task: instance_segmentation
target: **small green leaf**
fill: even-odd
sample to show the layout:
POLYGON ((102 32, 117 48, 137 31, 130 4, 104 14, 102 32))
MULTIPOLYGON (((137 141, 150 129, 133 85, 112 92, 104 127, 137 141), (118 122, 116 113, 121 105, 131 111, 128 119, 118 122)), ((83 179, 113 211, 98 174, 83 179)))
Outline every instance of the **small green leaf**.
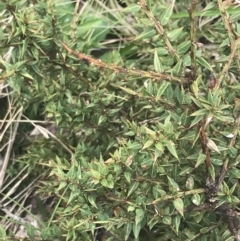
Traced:
POLYGON ((215 3, 211 1, 211 2, 206 5, 206 6, 202 11, 202 15, 200 16, 204 16, 204 13, 207 13, 208 11, 209 10, 216 7, 216 4, 215 3))
POLYGON ((101 186, 107 187, 108 186, 108 182, 107 179, 103 178, 105 179, 103 179, 99 182, 103 185, 101 186))
POLYGON ((174 216, 172 221, 173 223, 173 225, 175 229, 177 234, 178 234, 179 229, 181 222, 181 216, 179 215, 175 216, 174 216))
POLYGON ((189 49, 191 45, 191 42, 190 41, 186 41, 182 43, 177 46, 177 54, 181 55, 186 53, 189 49))
POLYGON ((71 203, 73 201, 79 196, 79 192, 71 192, 68 198, 67 205, 71 203))
POLYGON ((199 206, 201 203, 201 198, 199 194, 194 194, 191 199, 194 205, 199 206))
POLYGON ((101 175, 105 176, 109 174, 108 173, 109 171, 107 166, 101 163, 101 164, 98 165, 98 171, 99 171, 101 175))
POLYGON ((134 39, 134 41, 141 39, 143 39, 148 38, 148 39, 154 36, 155 36, 156 33, 155 30, 153 30, 152 28, 150 29, 145 30, 134 39))
POLYGON ((154 26, 154 22, 148 18, 139 18, 139 21, 145 25, 150 26, 154 26))
POLYGON ((179 213, 180 215, 184 217, 184 204, 181 198, 178 198, 174 200, 173 203, 174 206, 179 213))
POLYGON ((137 12, 141 10, 141 6, 137 4, 130 4, 128 7, 124 8, 123 8, 122 12, 130 13, 137 12))
POLYGON ((141 144, 137 142, 132 142, 134 143, 130 143, 128 146, 129 149, 134 150, 140 150, 142 146, 141 144))
POLYGON ((163 12, 160 16, 160 21, 163 26, 165 26, 169 21, 172 14, 173 7, 175 3, 175 0, 173 0, 171 4, 171 5, 168 6, 163 12))
POLYGON ((183 65, 183 61, 181 60, 179 60, 172 70, 172 73, 176 75, 177 75, 181 74, 183 65))
POLYGON ((204 234, 209 232, 212 228, 213 227, 203 227, 205 228, 200 229, 200 233, 204 234))
POLYGON ((191 172, 195 169, 189 166, 184 166, 186 167, 183 167, 179 174, 181 176, 183 176, 187 174, 187 175, 191 173, 191 172))
POLYGON ((57 190, 59 191, 67 186, 67 182, 65 181, 61 181, 57 190))
POLYGON ((139 182, 134 182, 130 185, 127 196, 128 197, 138 188, 139 184, 139 182))
POLYGON ((101 179, 101 175, 100 172, 97 171, 93 169, 89 170, 91 171, 93 178, 97 179, 101 179))
POLYGON ((92 29, 95 28, 99 27, 102 23, 103 25, 103 21, 100 17, 99 19, 94 19, 88 20, 83 23, 81 23, 77 29, 77 34, 79 37, 82 33, 83 34, 92 29))
POLYGON ((0 77, 4 79, 9 77, 13 75, 15 73, 15 69, 11 69, 13 70, 8 70, 5 72, 2 73, 4 74, 0 77))
POLYGON ((6 61, 4 61, 1 57, 0 59, 0 63, 4 66, 6 70, 13 69, 16 67, 12 65, 6 61))
POLYGON ((156 101, 158 101, 167 88, 170 84, 169 82, 165 81, 163 81, 161 85, 158 89, 156 97, 156 101))
POLYGON ((163 223, 167 225, 172 225, 172 218, 169 216, 165 216, 162 220, 163 223))
POLYGON ((198 86, 200 79, 201 81, 201 76, 202 75, 198 76, 198 78, 192 83, 190 87, 192 91, 196 98, 198 98, 199 90, 198 86))
POLYGON ((128 206, 128 210, 127 208, 128 212, 131 212, 135 210, 135 207, 133 206, 128 206))
POLYGON ((92 206, 95 206, 93 207, 98 208, 95 202, 95 198, 91 195, 88 195, 88 200, 92 206))
POLYGON ((169 190, 174 193, 179 191, 180 189, 177 183, 171 178, 167 176, 168 180, 168 182, 169 190))
POLYGON ((144 127, 145 131, 148 136, 154 140, 156 139, 156 132, 150 129, 145 126, 144 127))
POLYGON ((113 86, 121 89, 125 92, 132 95, 137 95, 139 94, 131 89, 121 86, 113 84, 112 83, 113 86))
POLYGON ((158 55, 162 56, 166 56, 168 53, 169 52, 165 49, 167 48, 159 47, 158 46, 157 51, 158 55))
POLYGON ((221 41, 223 42, 219 45, 218 49, 219 47, 219 49, 228 45, 229 45, 230 41, 229 43, 229 38, 228 37, 224 40, 221 41))
POLYGON ((240 179, 240 170, 236 168, 230 168, 232 169, 228 170, 227 174, 229 174, 227 176, 231 178, 235 178, 240 179))
POLYGON ((208 113, 209 112, 205 109, 200 109, 196 111, 189 116, 202 116, 208 113))
POLYGON ((183 32, 183 27, 181 27, 176 29, 175 29, 167 33, 167 35, 170 40, 171 41, 175 41, 183 32))
POLYGON ((195 167, 196 168, 202 164, 206 159, 206 155, 201 152, 200 151, 196 162, 195 167))
POLYGON ((125 226, 124 225, 125 233, 124 240, 128 240, 130 234, 132 230, 132 224, 129 220, 125 226))
POLYGON ((141 228, 141 223, 135 224, 134 222, 132 230, 135 238, 138 239, 141 228))
POLYGON ((191 123, 190 127, 194 126, 195 125, 204 118, 202 115, 199 115, 198 117, 197 115, 191 123))
POLYGON ((140 210, 139 208, 135 210, 136 214, 135 219, 135 223, 136 225, 140 223, 143 219, 145 215, 145 213, 141 208, 140 210))
POLYGON ((143 150, 151 146, 152 144, 153 146, 154 141, 151 139, 147 141, 144 145, 142 149, 143 150))
POLYGON ((102 125, 101 124, 106 122, 107 118, 108 117, 102 115, 99 117, 98 124, 98 125, 102 125))
POLYGON ((125 133, 122 133, 126 136, 134 136, 135 134, 135 132, 133 131, 129 131, 125 133))
POLYGON ((173 142, 169 142, 167 146, 167 148, 173 156, 177 158, 178 160, 178 156, 176 151, 175 144, 173 142))
POLYGON ((158 150, 163 153, 164 152, 164 148, 161 142, 157 142, 159 143, 155 144, 155 146, 157 149, 158 150))
POLYGON ((212 72, 213 70, 209 63, 204 59, 202 57, 198 57, 197 55, 196 60, 197 58, 197 64, 198 62, 201 66, 206 68, 212 72))
POLYGON ((154 64, 155 72, 163 72, 164 70, 162 65, 159 59, 158 52, 157 54, 157 49, 155 49, 154 56, 154 64))

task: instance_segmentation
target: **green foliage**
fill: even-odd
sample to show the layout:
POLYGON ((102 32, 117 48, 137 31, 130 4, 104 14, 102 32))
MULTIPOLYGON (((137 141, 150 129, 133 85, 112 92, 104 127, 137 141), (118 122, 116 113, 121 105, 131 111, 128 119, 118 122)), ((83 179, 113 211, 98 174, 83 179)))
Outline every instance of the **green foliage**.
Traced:
MULTIPOLYGON (((238 220, 237 213, 240 189, 238 182, 240 177, 239 162, 239 126, 240 120, 239 103, 240 89, 238 74, 240 70, 239 53, 240 38, 239 17, 239 7, 227 5, 221 1, 198 3, 194 1, 154 1, 140 0, 138 4, 133 1, 124 1, 128 7, 110 12, 117 4, 116 0, 102 6, 98 1, 89 1, 82 9, 71 2, 59 0, 22 1, 4 0, 0 5, 0 9, 6 20, 0 30, 2 56, 8 52, 10 58, 0 58, 1 82, 6 81, 13 90, 11 97, 15 104, 22 107, 26 119, 49 119, 58 126, 58 134, 48 139, 30 140, 19 159, 29 164, 28 171, 33 175, 43 174, 36 191, 43 197, 56 196, 57 202, 40 230, 43 241, 53 237, 57 240, 93 240, 101 228, 107 230, 107 240, 151 240, 155 241, 176 240, 216 240, 220 241, 237 240, 238 220), (99 59, 83 55, 92 53, 97 49, 108 49, 99 59), (114 34, 122 43, 107 41, 107 34, 114 34), (68 47, 68 52, 62 42, 68 47), (127 24, 127 17, 131 23, 127 24)), ((1 236, 5 234, 1 227, 1 236)), ((35 233, 29 227, 29 233, 35 233)))

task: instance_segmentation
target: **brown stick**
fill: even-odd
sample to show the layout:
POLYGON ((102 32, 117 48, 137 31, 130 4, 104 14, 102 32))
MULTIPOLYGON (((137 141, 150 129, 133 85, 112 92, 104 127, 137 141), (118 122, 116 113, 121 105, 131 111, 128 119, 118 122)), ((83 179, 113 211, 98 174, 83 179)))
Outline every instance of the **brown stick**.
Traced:
POLYGON ((91 65, 97 66, 97 67, 105 69, 111 70, 117 73, 123 73, 129 75, 133 75, 141 77, 150 78, 154 80, 165 80, 171 82, 177 82, 182 84, 187 82, 184 78, 168 75, 170 74, 158 73, 152 71, 148 71, 150 72, 134 69, 128 69, 111 64, 111 65, 108 64, 98 59, 96 59, 90 56, 88 56, 82 53, 73 51, 68 45, 63 42, 61 42, 62 45, 67 52, 71 55, 75 56, 77 59, 86 61, 91 65))

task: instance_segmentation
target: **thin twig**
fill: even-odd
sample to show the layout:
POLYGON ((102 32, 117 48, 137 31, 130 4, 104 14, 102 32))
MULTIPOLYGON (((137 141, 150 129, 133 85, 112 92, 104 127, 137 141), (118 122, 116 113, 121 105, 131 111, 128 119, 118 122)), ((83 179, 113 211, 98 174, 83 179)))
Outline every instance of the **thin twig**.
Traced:
POLYGON ((91 65, 101 68, 114 71, 116 73, 122 73, 128 75, 133 75, 141 77, 150 78, 156 80, 166 80, 170 82, 173 82, 186 83, 186 81, 184 78, 173 76, 163 73, 158 73, 151 71, 150 72, 134 69, 127 69, 122 67, 116 66, 112 64, 110 65, 101 61, 101 60, 86 55, 82 53, 73 51, 68 45, 63 42, 61 42, 62 45, 69 54, 75 56, 77 59, 86 61, 91 65))

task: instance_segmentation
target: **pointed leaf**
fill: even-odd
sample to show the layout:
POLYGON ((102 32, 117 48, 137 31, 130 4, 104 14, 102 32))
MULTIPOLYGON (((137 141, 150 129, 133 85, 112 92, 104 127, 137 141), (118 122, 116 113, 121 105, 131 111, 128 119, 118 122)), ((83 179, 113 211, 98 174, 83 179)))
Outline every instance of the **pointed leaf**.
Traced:
POLYGON ((155 141, 151 139, 147 141, 144 145, 142 149, 143 150, 151 146, 154 142, 155 141))
POLYGON ((101 176, 100 172, 97 171, 93 169, 89 170, 91 171, 93 178, 98 179, 102 178, 101 177, 101 176))
POLYGON ((175 144, 173 142, 169 142, 167 146, 167 148, 173 156, 177 158, 178 160, 178 156, 176 151, 175 144))
POLYGON ((197 115, 191 123, 190 127, 194 126, 196 124, 204 118, 202 115, 199 115, 198 117, 197 115))
POLYGON ((136 209, 135 224, 139 224, 143 219, 145 215, 145 213, 142 209, 138 208, 139 209, 136 209))
POLYGON ((89 200, 90 204, 96 208, 98 208, 95 202, 95 198, 91 195, 88 196, 88 202, 89 200))
POLYGON ((183 27, 182 27, 175 29, 167 33, 167 35, 170 40, 170 41, 174 41, 181 35, 183 31, 183 27))
POLYGON ((132 4, 127 7, 122 9, 124 10, 121 11, 125 12, 129 13, 128 12, 130 13, 137 12, 140 10, 141 10, 141 6, 137 4, 132 4))
POLYGON ((202 116, 206 114, 207 112, 207 110, 205 109, 200 109, 196 111, 189 116, 202 116))
POLYGON ((138 188, 139 184, 139 182, 135 182, 131 184, 129 188, 129 190, 127 196, 128 197, 138 188))
POLYGON ((217 146, 214 141, 213 141, 210 139, 208 139, 207 142, 207 147, 212 150, 213 150, 218 153, 220 154, 220 152, 217 146))
POLYGON ((121 86, 113 84, 112 83, 113 86, 121 89, 125 92, 132 95, 137 95, 139 94, 131 89, 121 86))
POLYGON ((181 55, 187 52, 189 49, 191 45, 191 42, 190 41, 186 41, 182 43, 177 46, 177 54, 181 55))
POLYGON ((171 177, 166 177, 168 178, 168 182, 169 190, 172 192, 178 192, 180 189, 178 185, 174 180, 175 179, 169 178, 171 177))
POLYGON ((181 215, 182 216, 184 216, 184 204, 181 198, 178 198, 174 200, 173 203, 173 204, 176 209, 181 215))
POLYGON ((181 60, 179 60, 172 70, 172 72, 174 75, 178 75, 181 74, 183 65, 183 61, 181 60))
POLYGON ((158 52, 157 54, 157 49, 155 49, 154 54, 154 64, 155 72, 163 72, 164 70, 162 65, 159 59, 158 52))
POLYGON ((153 37, 156 33, 154 29, 153 31, 152 27, 151 29, 148 29, 144 31, 135 38, 134 41, 141 39, 149 38, 153 37))
POLYGON ((136 224, 134 222, 133 226, 133 230, 132 228, 134 236, 136 239, 138 239, 140 230, 141 230, 141 224, 140 223, 136 224))
POLYGON ((165 81, 164 80, 158 90, 156 97, 156 101, 158 101, 166 89, 170 84, 169 82, 165 81))
POLYGON ((163 26, 165 26, 168 22, 172 14, 172 12, 175 1, 172 1, 172 4, 167 7, 163 12, 160 17, 160 21, 163 26))
POLYGON ((128 183, 131 183, 131 173, 129 172, 124 172, 124 175, 128 183))
POLYGON ((127 241, 132 230, 132 224, 129 220, 125 226, 125 233, 124 240, 127 241))
POLYGON ((203 163, 206 159, 206 155, 201 152, 200 152, 198 156, 196 164, 195 163, 195 168, 196 168, 203 163))
POLYGON ((197 58, 197 64, 198 62, 201 66, 206 68, 212 72, 213 70, 209 63, 204 59, 202 57, 198 57, 197 55, 196 60, 197 58))
POLYGON ((181 222, 181 217, 182 216, 178 215, 174 217, 173 218, 173 222, 172 220, 173 224, 173 225, 175 229, 177 234, 178 234, 179 229, 181 222))

